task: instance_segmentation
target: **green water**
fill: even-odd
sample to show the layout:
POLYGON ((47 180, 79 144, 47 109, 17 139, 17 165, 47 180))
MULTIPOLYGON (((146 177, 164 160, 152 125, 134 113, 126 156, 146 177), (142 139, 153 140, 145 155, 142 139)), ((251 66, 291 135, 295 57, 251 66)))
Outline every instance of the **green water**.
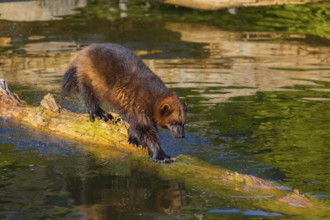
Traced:
MULTIPOLYGON (((174 139, 164 130, 159 135, 162 144, 167 152, 172 155, 183 154, 193 156, 214 165, 242 173, 254 175, 280 184, 285 188, 297 188, 300 192, 316 196, 329 202, 330 168, 330 50, 329 3, 298 6, 281 6, 239 9, 233 15, 226 10, 218 12, 200 12, 179 8, 149 4, 143 1, 130 1, 127 5, 114 1, 80 1, 54 2, 46 1, 0 1, 0 78, 5 78, 16 93, 30 104, 36 105, 47 92, 53 93, 62 106, 77 112, 84 112, 83 103, 76 98, 61 100, 59 93, 59 86, 62 75, 72 56, 83 46, 96 42, 115 42, 127 46, 143 57, 148 66, 158 74, 170 88, 176 91, 188 104, 189 109, 186 139, 174 139)), ((284 216, 233 202, 227 198, 218 198, 211 193, 188 188, 178 180, 163 180, 155 173, 136 169, 129 156, 101 160, 85 151, 82 144, 39 133, 7 120, 0 119, 0 218, 15 219, 45 219, 49 218, 82 219, 205 219, 296 219, 291 216, 284 216)))

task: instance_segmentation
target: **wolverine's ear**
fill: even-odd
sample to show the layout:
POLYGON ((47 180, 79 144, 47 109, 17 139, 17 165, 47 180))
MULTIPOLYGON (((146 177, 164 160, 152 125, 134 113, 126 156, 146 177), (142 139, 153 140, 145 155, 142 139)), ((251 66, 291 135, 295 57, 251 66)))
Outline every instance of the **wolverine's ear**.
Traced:
POLYGON ((171 108, 169 104, 163 104, 160 109, 160 114, 162 115, 170 113, 171 108))

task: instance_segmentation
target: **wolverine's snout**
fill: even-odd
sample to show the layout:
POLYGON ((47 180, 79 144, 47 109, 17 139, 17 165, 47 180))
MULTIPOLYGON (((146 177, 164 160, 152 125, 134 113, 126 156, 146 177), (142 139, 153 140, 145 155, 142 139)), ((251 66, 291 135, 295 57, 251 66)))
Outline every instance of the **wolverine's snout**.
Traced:
POLYGON ((182 126, 176 125, 172 125, 169 130, 173 137, 178 138, 184 138, 185 136, 184 127, 182 126))

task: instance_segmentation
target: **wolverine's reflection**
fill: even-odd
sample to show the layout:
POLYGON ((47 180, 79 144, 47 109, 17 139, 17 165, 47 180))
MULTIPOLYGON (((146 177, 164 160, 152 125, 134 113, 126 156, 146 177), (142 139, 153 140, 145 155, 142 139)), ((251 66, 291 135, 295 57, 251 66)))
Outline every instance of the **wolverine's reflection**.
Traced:
POLYGON ((152 214, 167 214, 180 213, 181 209, 188 201, 186 192, 182 184, 176 181, 167 181, 161 180, 155 176, 144 173, 136 173, 128 177, 116 176, 102 176, 89 177, 85 179, 77 178, 68 180, 67 184, 68 191, 71 192, 75 204, 80 206, 85 218, 83 219, 136 219, 138 216, 144 219, 152 218, 152 214), (146 213, 149 213, 148 216, 142 216, 146 213))

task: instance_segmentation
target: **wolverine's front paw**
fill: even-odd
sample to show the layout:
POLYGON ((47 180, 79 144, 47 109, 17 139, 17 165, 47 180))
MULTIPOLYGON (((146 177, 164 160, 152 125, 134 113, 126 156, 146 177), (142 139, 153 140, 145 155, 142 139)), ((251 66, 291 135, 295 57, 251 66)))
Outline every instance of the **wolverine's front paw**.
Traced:
POLYGON ((171 163, 177 161, 177 158, 171 157, 167 157, 169 158, 165 158, 161 160, 157 159, 153 159, 154 162, 161 163, 171 163))
POLYGON ((137 147, 142 146, 141 137, 140 139, 141 135, 136 129, 133 129, 133 127, 130 127, 128 130, 128 142, 133 145, 137 147))
POLYGON ((97 118, 106 122, 109 120, 112 120, 114 117, 110 114, 104 111, 104 110, 100 108, 99 107, 95 113, 95 115, 97 118))
POLYGON ((141 144, 138 138, 135 137, 131 135, 130 134, 128 140, 129 144, 131 144, 137 147, 140 146, 141 146, 141 144))
POLYGON ((176 161, 178 159, 165 154, 158 154, 160 155, 156 155, 155 157, 152 157, 152 159, 154 162, 161 163, 171 163, 176 161))

